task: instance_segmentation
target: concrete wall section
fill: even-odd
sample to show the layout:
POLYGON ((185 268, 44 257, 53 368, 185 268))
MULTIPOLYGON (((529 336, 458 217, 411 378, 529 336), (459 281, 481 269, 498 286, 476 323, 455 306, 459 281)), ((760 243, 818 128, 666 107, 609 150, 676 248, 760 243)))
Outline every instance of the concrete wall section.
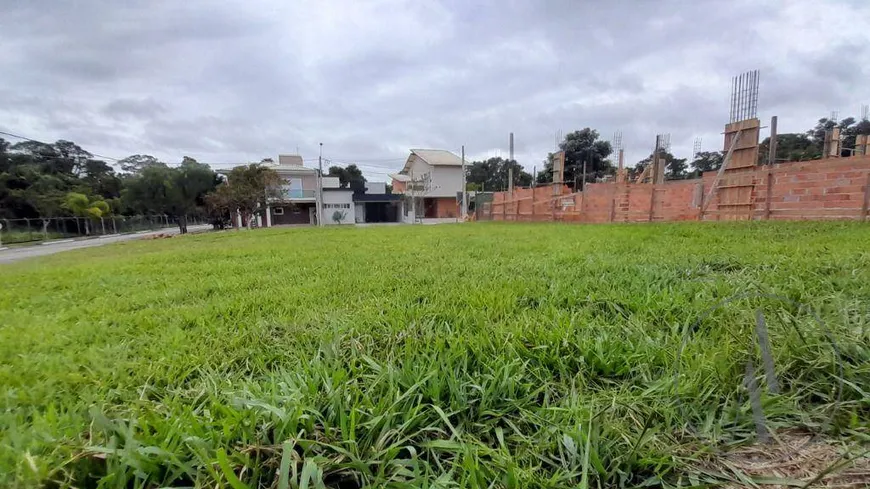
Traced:
POLYGON ((386 194, 386 186, 385 182, 366 182, 366 193, 371 194, 386 194))
POLYGON ((342 224, 353 224, 356 222, 355 213, 355 206, 352 199, 354 193, 350 190, 326 190, 322 192, 323 198, 323 219, 325 225, 342 224), (335 219, 336 213, 342 217, 337 223, 335 219))
POLYGON ((462 168, 455 166, 434 166, 432 169, 432 179, 431 188, 427 196, 434 197, 447 197, 452 198, 455 202, 457 193, 462 190, 462 168))

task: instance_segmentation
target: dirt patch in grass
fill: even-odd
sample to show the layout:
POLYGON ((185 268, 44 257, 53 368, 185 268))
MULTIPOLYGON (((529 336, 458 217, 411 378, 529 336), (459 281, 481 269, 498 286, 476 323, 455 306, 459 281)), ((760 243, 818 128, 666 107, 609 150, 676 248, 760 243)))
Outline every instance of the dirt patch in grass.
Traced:
POLYGON ((717 472, 734 481, 723 486, 729 488, 757 487, 767 489, 782 489, 794 487, 862 488, 870 487, 870 455, 867 448, 853 444, 848 445, 840 441, 812 434, 805 431, 794 430, 774 434, 770 443, 761 443, 740 447, 706 463, 703 471, 717 472))

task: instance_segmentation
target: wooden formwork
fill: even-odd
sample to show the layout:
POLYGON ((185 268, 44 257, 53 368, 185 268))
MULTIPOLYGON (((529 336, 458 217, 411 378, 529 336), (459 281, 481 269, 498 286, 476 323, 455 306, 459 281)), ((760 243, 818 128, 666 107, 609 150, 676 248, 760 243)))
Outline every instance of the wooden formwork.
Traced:
POLYGON ((725 128, 724 149, 732 154, 723 163, 724 167, 720 178, 715 181, 714 196, 717 202, 716 211, 705 213, 718 220, 747 220, 752 218, 752 211, 756 200, 755 189, 757 183, 754 170, 758 162, 760 119, 754 118, 727 124, 725 128))

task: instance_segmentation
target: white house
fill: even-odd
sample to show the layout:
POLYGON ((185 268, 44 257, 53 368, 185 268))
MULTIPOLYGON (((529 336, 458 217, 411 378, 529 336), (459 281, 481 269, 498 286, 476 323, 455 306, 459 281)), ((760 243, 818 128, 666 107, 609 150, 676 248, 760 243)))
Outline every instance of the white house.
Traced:
POLYGON ((459 216, 460 208, 456 196, 462 192, 463 171, 461 158, 450 151, 430 149, 412 149, 410 154, 402 170, 395 174, 391 174, 393 191, 411 197, 415 202, 414 209, 409 209, 409 214, 414 211, 419 217, 430 218, 450 218, 459 216))

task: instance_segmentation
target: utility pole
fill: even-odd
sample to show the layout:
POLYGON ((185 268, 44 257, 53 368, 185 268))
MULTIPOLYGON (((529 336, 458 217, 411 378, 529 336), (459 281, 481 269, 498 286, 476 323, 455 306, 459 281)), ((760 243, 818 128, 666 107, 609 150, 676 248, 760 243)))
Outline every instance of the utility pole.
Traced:
POLYGON ((585 191, 586 184, 587 168, 587 163, 588 161, 591 157, 592 153, 592 149, 590 148, 587 152, 587 157, 584 159, 582 175, 582 186, 581 191, 585 191))
POLYGON ((318 226, 323 226, 322 211, 323 207, 322 196, 322 152, 323 142, 319 143, 320 151, 318 162, 317 184, 316 195, 315 193, 316 201, 316 217, 318 222, 318 226))
POLYGON ((468 197, 467 190, 466 175, 466 171, 465 148, 463 144, 461 150, 462 172, 462 189, 461 216, 463 221, 467 219, 468 207, 467 199, 468 197))
POLYGON ((514 148, 514 136, 511 131, 509 139, 509 152, 510 158, 508 164, 508 189, 510 197, 513 198, 514 181, 513 176, 513 170, 514 148))

